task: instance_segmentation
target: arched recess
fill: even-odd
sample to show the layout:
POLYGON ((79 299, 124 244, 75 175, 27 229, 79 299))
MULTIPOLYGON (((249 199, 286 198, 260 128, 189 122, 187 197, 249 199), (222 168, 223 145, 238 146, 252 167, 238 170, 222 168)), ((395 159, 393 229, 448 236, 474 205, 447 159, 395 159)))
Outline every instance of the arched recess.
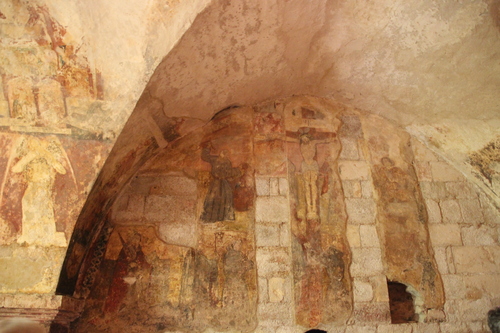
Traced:
POLYGON ((318 93, 322 90, 321 77, 331 64, 317 60, 313 63, 309 62, 310 49, 327 29, 325 25, 334 2, 325 0, 304 9, 299 2, 280 1, 265 8, 252 1, 241 1, 235 2, 215 1, 199 15, 174 49, 168 54, 155 71, 115 144, 91 191, 78 219, 69 245, 57 288, 57 294, 73 295, 79 274, 87 270, 91 262, 83 263, 90 248, 96 244, 97 238, 105 224, 108 212, 120 190, 145 161, 156 154, 160 149, 204 124, 216 112, 230 105, 241 104, 251 105, 262 100, 306 93, 318 93))
MULTIPOLYGON (((217 330, 237 329, 244 330, 253 329, 265 316, 274 315, 280 320, 288 320, 287 325, 312 328, 344 325, 357 310, 353 300, 353 279, 367 276, 380 278, 383 274, 415 286, 415 291, 422 295, 422 309, 442 310, 444 298, 440 274, 433 256, 427 229, 428 222, 413 166, 413 149, 408 134, 380 118, 326 99, 309 96, 296 96, 251 106, 231 107, 221 111, 208 123, 173 141, 147 158, 121 189, 89 254, 76 285, 75 296, 86 299, 85 309, 74 331, 95 331, 95 325, 104 329, 110 323, 123 327, 135 326, 139 329, 150 327, 197 331, 207 326, 217 330), (365 237, 358 248, 347 242, 349 226, 363 225, 365 237), (280 302, 294 317, 281 313, 259 313, 256 308, 273 307, 280 302)), ((368 308, 378 306, 383 317, 390 304, 379 304, 375 301, 362 304, 368 308)))

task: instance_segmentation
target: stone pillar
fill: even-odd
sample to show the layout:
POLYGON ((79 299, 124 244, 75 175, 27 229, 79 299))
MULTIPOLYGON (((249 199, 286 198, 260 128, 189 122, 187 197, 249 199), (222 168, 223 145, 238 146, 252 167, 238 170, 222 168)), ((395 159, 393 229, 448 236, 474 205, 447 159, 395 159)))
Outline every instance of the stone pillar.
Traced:
MULTIPOLYGON (((351 133, 347 131, 342 131, 340 138, 343 147, 339 160, 339 172, 343 187, 348 217, 347 236, 352 255, 352 262, 350 269, 353 282, 354 311, 349 324, 359 326, 367 325, 388 324, 390 320, 389 302, 386 278, 384 274, 381 247, 376 226, 376 206, 373 195, 373 188, 370 173, 370 168, 360 147, 361 134, 351 133)), ((350 116, 343 119, 347 126, 357 118, 350 116)))
POLYGON ((264 332, 274 332, 280 329, 284 332, 292 332, 294 325, 294 303, 292 287, 292 267, 288 194, 288 180, 283 177, 257 177, 256 182, 257 197, 256 202, 256 252, 259 292, 258 314, 259 320, 259 331, 264 332))

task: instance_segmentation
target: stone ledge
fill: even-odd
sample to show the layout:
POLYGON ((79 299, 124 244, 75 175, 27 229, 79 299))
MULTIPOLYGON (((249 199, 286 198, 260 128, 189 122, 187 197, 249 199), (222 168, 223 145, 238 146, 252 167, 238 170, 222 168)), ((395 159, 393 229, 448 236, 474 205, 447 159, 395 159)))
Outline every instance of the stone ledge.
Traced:
POLYGON ((54 295, 30 294, 0 294, 0 319, 19 317, 27 318, 41 323, 48 324, 55 322, 67 326, 73 321, 79 317, 85 301, 65 296, 54 295))

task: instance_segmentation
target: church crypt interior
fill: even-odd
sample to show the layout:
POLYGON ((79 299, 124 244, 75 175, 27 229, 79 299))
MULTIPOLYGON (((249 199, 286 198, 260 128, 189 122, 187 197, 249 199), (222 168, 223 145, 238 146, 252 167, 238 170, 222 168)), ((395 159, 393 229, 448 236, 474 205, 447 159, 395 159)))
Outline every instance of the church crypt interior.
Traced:
POLYGON ((313 0, 3 0, 0 4, 0 305, 0 332, 22 332, 5 328, 7 324, 26 319, 46 333, 142 332, 257 333, 457 333, 500 332, 500 0, 313 0))

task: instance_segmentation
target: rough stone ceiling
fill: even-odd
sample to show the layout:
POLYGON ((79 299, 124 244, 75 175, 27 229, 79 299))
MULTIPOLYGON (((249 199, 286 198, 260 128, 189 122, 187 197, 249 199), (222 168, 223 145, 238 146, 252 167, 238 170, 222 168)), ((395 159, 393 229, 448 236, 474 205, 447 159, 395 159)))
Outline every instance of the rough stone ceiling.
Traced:
POLYGON ((215 1, 200 15, 178 44, 158 67, 147 88, 153 98, 161 100, 167 115, 190 116, 206 119, 220 108, 237 103, 251 103, 265 99, 295 94, 307 93, 331 97, 382 115, 404 126, 415 124, 435 124, 447 119, 497 121, 499 117, 500 57, 500 39, 498 20, 499 2, 449 0, 434 2, 420 0, 404 1, 320 1, 308 2, 292 0, 288 1, 215 1))

